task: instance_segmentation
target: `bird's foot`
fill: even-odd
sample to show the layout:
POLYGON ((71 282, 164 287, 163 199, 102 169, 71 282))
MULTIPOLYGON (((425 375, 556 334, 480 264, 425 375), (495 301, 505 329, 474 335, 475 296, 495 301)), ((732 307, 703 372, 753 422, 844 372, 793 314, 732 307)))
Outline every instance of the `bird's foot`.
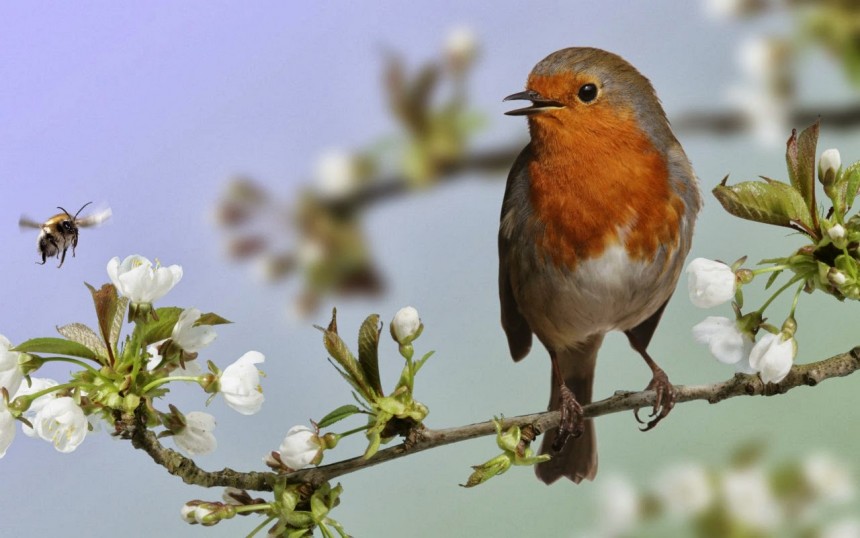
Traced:
POLYGON ((654 390, 656 394, 653 409, 649 417, 651 420, 647 422, 640 419, 638 413, 639 409, 634 410, 634 415, 637 421, 646 426, 640 431, 647 431, 652 429, 664 418, 670 413, 676 401, 676 392, 674 387, 669 381, 668 377, 664 371, 658 367, 656 367, 651 381, 648 385, 645 390, 654 390))
POLYGON ((575 397, 573 393, 566 385, 562 384, 560 392, 560 412, 561 416, 557 434, 551 449, 555 452, 560 452, 570 437, 576 438, 582 435, 585 429, 585 421, 583 409, 575 397))

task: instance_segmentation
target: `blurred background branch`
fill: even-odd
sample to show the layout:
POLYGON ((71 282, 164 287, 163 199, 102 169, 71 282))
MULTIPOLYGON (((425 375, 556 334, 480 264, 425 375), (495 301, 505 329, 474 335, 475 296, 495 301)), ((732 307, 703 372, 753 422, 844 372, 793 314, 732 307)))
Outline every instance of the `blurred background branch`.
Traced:
MULTIPOLYGON (((370 249, 363 223, 365 213, 380 203, 398 199, 476 174, 502 178, 525 143, 525 139, 487 149, 473 149, 473 139, 483 126, 482 116, 468 107, 467 96, 468 79, 479 53, 478 39, 468 28, 457 28, 448 35, 440 58, 411 71, 394 51, 384 50, 383 86, 388 107, 401 130, 400 134, 354 152, 329 152, 319 156, 314 179, 292 202, 276 200, 259 182, 247 177, 233 179, 221 196, 216 212, 230 258, 239 261, 253 261, 257 274, 265 281, 276 282, 298 273, 304 282, 294 307, 300 315, 311 314, 326 295, 378 294, 384 288, 384 279, 370 249)), ((753 131, 762 142, 780 146, 793 126, 812 124, 819 116, 827 129, 854 129, 860 125, 860 102, 813 104, 800 103, 796 90, 803 77, 798 68, 801 51, 812 48, 825 50, 833 57, 854 89, 860 88, 860 3, 852 0, 707 0, 705 10, 717 18, 751 19, 789 15, 794 22, 792 35, 760 37, 739 45, 741 79, 726 89, 735 109, 707 111, 691 110, 677 115, 672 123, 679 134, 732 135, 753 131)))

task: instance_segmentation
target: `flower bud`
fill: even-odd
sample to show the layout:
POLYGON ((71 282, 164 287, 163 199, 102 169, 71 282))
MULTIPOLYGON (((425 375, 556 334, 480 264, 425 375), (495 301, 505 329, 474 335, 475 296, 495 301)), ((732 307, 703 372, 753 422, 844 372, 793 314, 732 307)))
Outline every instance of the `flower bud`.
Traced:
POLYGON ((845 248, 847 241, 846 237, 847 235, 845 228, 840 224, 836 224, 827 230, 827 233, 833 244, 838 248, 845 248))
POLYGON ((820 159, 818 168, 819 180, 824 186, 829 186, 834 182, 841 167, 841 157, 839 151, 836 149, 829 149, 824 151, 820 159))
POLYGON ((390 327, 391 334, 394 340, 403 346, 407 345, 419 337, 423 329, 423 324, 422 324, 417 310, 414 307, 408 306, 399 310, 392 321, 390 327))
POLYGON ((847 279, 844 273, 835 268, 831 268, 828 272, 827 277, 828 281, 834 286, 838 288, 846 283, 847 279))

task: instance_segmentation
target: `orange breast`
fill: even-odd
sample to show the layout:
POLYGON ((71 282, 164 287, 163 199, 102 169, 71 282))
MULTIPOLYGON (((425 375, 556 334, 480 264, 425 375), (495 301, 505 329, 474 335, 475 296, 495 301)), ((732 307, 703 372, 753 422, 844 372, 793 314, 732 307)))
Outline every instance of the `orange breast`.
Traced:
POLYGON ((531 183, 531 200, 535 216, 543 226, 545 232, 537 238, 538 249, 557 264, 573 268, 580 262, 599 256, 610 245, 623 244, 632 260, 652 261, 660 245, 674 245, 678 239, 678 224, 684 209, 683 201, 669 188, 667 162, 638 127, 632 113, 625 113, 605 107, 593 106, 588 110, 587 121, 578 121, 576 126, 566 125, 550 115, 534 117, 531 131, 535 157, 529 164, 531 183))

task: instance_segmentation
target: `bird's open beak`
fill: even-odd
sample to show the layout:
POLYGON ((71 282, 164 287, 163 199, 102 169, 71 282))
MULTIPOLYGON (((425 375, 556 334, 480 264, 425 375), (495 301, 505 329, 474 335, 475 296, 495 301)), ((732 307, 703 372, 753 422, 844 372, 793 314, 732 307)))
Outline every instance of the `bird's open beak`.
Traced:
POLYGON ((505 112, 506 115, 517 116, 534 114, 554 109, 562 108, 565 106, 561 103, 541 96, 538 92, 531 90, 527 90, 507 96, 503 101, 520 100, 528 100, 532 101, 532 106, 505 112))

